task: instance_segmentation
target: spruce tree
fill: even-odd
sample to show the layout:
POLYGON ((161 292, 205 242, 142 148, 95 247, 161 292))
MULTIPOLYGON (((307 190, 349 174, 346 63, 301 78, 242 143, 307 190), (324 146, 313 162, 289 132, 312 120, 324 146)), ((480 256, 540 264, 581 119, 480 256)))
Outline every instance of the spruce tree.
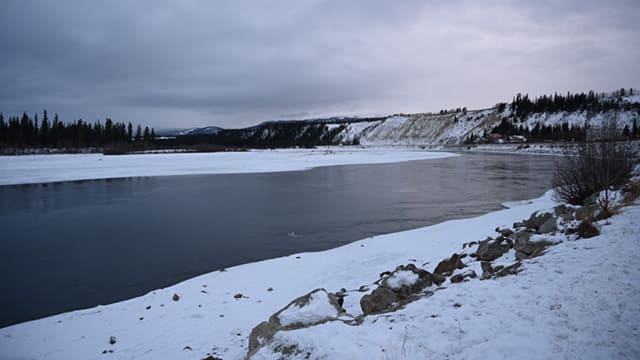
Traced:
POLYGON ((146 126, 144 130, 144 142, 149 142, 151 140, 151 136, 150 131, 148 126, 146 126))
POLYGON ((41 144, 42 147, 47 147, 49 139, 48 140, 49 132, 49 124, 48 119, 47 112, 45 109, 43 112, 43 118, 40 132, 41 144))
POLYGON ((133 130, 132 123, 130 122, 128 123, 127 132, 127 143, 130 143, 133 139, 133 130))

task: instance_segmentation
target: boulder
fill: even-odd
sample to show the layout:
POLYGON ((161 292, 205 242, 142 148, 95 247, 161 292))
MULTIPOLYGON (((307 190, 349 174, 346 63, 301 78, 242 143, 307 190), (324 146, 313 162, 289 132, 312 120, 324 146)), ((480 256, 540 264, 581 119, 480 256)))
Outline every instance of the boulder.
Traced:
POLYGON ((457 269, 461 269, 465 267, 464 263, 462 262, 459 254, 455 253, 449 258, 442 260, 436 267, 433 273, 442 275, 449 276, 457 269))
POLYGON ((440 284, 445 281, 444 275, 436 274, 432 274, 425 270, 417 268, 414 264, 400 265, 392 272, 378 281, 379 287, 370 294, 362 297, 360 301, 361 308, 364 314, 378 313, 392 310, 395 305, 403 305, 418 298, 423 289, 435 283, 440 284))
POLYGON ((549 218, 549 219, 539 226, 537 233, 542 234, 544 234, 554 232, 558 230, 557 227, 557 217, 553 216, 549 218))
POLYGON ((425 270, 418 268, 413 264, 399 266, 387 277, 384 278, 380 284, 380 286, 385 287, 392 290, 402 297, 419 292, 426 287, 433 285, 433 275, 425 270))
POLYGON ((499 227, 498 227, 494 230, 503 236, 506 237, 510 237, 514 232, 514 231, 508 228, 502 229, 499 227))
POLYGON ((509 244, 504 244, 504 245, 499 242, 487 239, 489 240, 480 241, 476 254, 477 259, 481 261, 492 261, 498 258, 508 251, 510 247, 509 244))
POLYGON ((573 220, 574 214, 574 209, 563 204, 562 204, 555 207, 554 208, 555 215, 560 218, 565 222, 569 222, 569 221, 573 220))
POLYGON ((451 283, 458 283, 463 281, 468 278, 476 278, 477 274, 472 270, 470 270, 463 273, 457 274, 451 277, 450 280, 451 283))
POLYGON ((493 275, 496 277, 501 277, 509 275, 516 275, 522 270, 520 269, 521 263, 517 262, 509 266, 505 267, 498 271, 493 275))
POLYGON ((528 220, 524 221, 524 225, 529 229, 538 230, 541 225, 542 225, 554 216, 554 215, 549 212, 534 212, 530 217, 528 220))
POLYGON ((516 259, 519 260, 527 259, 535 257, 541 255, 547 247, 551 246, 553 243, 545 240, 537 241, 533 241, 521 239, 515 243, 514 248, 516 251, 516 259))
POLYGON ((391 308, 393 304, 398 301, 398 295, 393 291, 385 287, 379 287, 370 294, 363 296, 360 301, 360 305, 364 315, 375 313, 383 312, 391 308))
POLYGON ((481 263, 481 267, 483 272, 482 277, 482 279, 487 279, 491 277, 493 275, 494 271, 494 270, 490 262, 486 261, 482 261, 481 263))
POLYGON ((290 330, 304 328, 335 320, 343 313, 343 311, 335 295, 326 291, 325 289, 316 289, 292 301, 286 306, 271 316, 268 321, 265 321, 253 328, 249 337, 249 347, 247 355, 245 358, 249 358, 261 348, 271 342, 275 333, 282 330, 290 330))

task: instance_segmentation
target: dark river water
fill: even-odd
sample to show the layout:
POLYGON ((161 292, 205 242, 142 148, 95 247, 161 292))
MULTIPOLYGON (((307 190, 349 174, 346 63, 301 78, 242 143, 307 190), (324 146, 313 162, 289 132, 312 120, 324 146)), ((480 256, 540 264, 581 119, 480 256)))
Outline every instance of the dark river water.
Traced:
POLYGON ((537 197, 549 188, 555 159, 551 157, 515 155, 465 154, 455 158, 387 164, 325 167, 304 171, 257 174, 176 176, 89 181, 0 187, 0 327, 66 311, 106 304, 141 295, 203 273, 239 264, 301 252, 328 249, 373 235, 415 228, 454 218, 468 217, 499 209, 501 202, 537 197))

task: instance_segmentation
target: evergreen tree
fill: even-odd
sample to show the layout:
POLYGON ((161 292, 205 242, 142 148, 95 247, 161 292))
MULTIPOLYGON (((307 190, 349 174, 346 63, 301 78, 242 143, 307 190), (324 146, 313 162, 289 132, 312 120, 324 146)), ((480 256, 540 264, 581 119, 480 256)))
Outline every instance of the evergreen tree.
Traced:
POLYGON ((148 125, 144 130, 144 142, 149 142, 151 140, 151 136, 150 131, 148 125))
POLYGON ((142 132, 141 125, 138 125, 136 129, 135 141, 136 143, 140 142, 142 136, 142 132))
POLYGON ((132 141, 133 137, 133 130, 132 123, 130 122, 128 123, 127 132, 127 143, 130 143, 132 141))
POLYGON ((49 130, 50 132, 48 118, 46 109, 43 112, 43 118, 40 132, 41 144, 42 147, 47 147, 49 142, 49 130))

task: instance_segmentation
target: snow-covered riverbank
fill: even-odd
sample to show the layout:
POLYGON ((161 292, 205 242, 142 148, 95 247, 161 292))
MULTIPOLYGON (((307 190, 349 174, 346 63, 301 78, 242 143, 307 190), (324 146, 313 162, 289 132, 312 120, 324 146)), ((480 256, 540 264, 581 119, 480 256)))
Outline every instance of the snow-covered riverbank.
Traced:
MULTIPOLYGON (((550 248, 546 255, 522 262, 524 271, 517 275, 482 281, 476 280, 456 284, 444 283, 445 290, 414 302, 395 312, 368 316, 356 327, 337 321, 304 329, 278 333, 280 341, 295 340, 302 359, 309 351, 312 358, 366 359, 427 358, 640 358, 640 285, 636 280, 640 274, 637 255, 640 251, 640 231, 635 224, 640 216, 640 205, 623 208, 620 214, 601 224, 602 235, 589 239, 564 241, 550 248)), ((355 316, 358 310, 357 288, 366 285, 371 286, 381 273, 409 263, 432 270, 439 261, 462 249, 462 244, 493 235, 495 226, 506 226, 529 217, 533 211, 554 207, 549 193, 541 198, 510 204, 511 208, 470 219, 450 221, 421 229, 364 239, 342 247, 322 252, 301 254, 244 265, 204 275, 135 299, 97 308, 63 314, 6 328, 0 330, 1 358, 14 359, 158 359, 201 359, 210 356, 226 359, 242 359, 246 354, 249 335, 253 327, 298 297, 316 288, 336 292, 343 288, 350 290, 343 306, 355 316)))
POLYGON ((0 157, 0 185, 24 184, 97 179, 150 176, 209 174, 252 173, 303 170, 323 166, 390 163, 404 161, 436 159, 457 155, 450 153, 421 151, 417 149, 390 149, 333 147, 321 149, 297 149, 238 152, 127 155, 115 156, 106 156, 98 154, 1 156, 0 157))

